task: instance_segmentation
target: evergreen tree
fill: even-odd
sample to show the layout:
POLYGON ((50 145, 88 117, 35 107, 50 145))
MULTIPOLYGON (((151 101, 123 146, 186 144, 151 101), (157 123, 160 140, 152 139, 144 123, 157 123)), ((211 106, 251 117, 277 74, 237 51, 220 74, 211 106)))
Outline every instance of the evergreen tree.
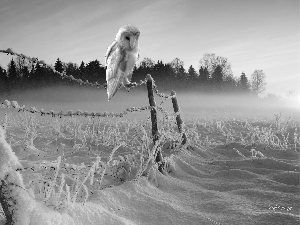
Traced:
POLYGON ((188 70, 188 73, 191 78, 194 77, 195 78, 196 77, 197 79, 197 74, 195 69, 194 69, 192 65, 191 65, 188 70))
POLYGON ((87 80, 91 82, 96 82, 96 81, 101 84, 105 83, 106 81, 106 72, 105 68, 101 66, 100 62, 97 60, 93 60, 95 61, 91 61, 86 65, 85 69, 85 73, 86 75, 84 80, 87 80))
POLYGON ((73 75, 73 76, 77 74, 78 70, 78 67, 76 63, 69 62, 66 67, 66 71, 67 75, 73 75))
POLYGON ((22 71, 21 69, 22 76, 22 80, 21 84, 22 82, 22 87, 25 88, 29 86, 30 78, 29 80, 30 76, 30 73, 27 66, 23 66, 22 71))
POLYGON ((7 69, 8 77, 8 90, 11 91, 16 89, 18 84, 18 75, 15 63, 13 59, 12 59, 8 65, 8 71, 7 69))
POLYGON ((9 79, 11 82, 16 82, 18 78, 18 76, 16 66, 14 60, 12 59, 9 64, 8 67, 8 72, 7 70, 9 79))
POLYGON ((188 86, 188 77, 186 72, 183 66, 184 65, 181 65, 178 70, 177 77, 176 76, 177 80, 177 85, 178 89, 185 90, 187 90, 188 86))
POLYGON ((42 81, 42 69, 39 63, 38 62, 35 66, 35 68, 32 78, 35 84, 40 85, 41 85, 42 81))
POLYGON ((59 58, 58 58, 56 62, 54 68, 55 66, 55 70, 59 72, 63 72, 64 70, 63 64, 62 63, 59 58))
POLYGON ((7 90, 8 82, 7 73, 6 75, 6 70, 4 69, 0 66, 0 94, 6 92, 7 90))
POLYGON ((79 71, 78 77, 79 76, 78 78, 84 80, 82 79, 86 79, 85 72, 85 63, 82 61, 78 69, 79 71))
POLYGON ((78 68, 81 74, 84 74, 85 69, 85 65, 83 61, 81 61, 79 68, 78 68))
POLYGON ((225 76, 227 77, 223 77, 223 81, 221 87, 223 92, 232 93, 238 90, 237 87, 237 83, 238 83, 234 77, 232 76, 225 76))
POLYGON ((85 63, 82 61, 79 67, 80 72, 82 72, 83 73, 85 69, 85 63))
POLYGON ((158 60, 156 64, 154 66, 154 72, 161 72, 163 69, 164 65, 162 61, 158 60))
POLYGON ((0 66, 0 79, 3 80, 6 78, 6 70, 0 66))
POLYGON ((223 81, 223 75, 222 68, 219 64, 215 69, 211 76, 211 81, 213 89, 214 92, 218 92, 222 91, 223 86, 224 88, 223 81))
POLYGON ((213 83, 218 84, 216 83, 221 83, 223 80, 223 73, 222 68, 219 64, 215 69, 213 73, 212 74, 211 78, 213 83))
POLYGON ((161 88, 161 90, 167 91, 166 90, 171 87, 171 77, 173 73, 173 71, 169 64, 165 64, 160 60, 158 60, 156 64, 154 66, 153 72, 155 75, 155 77, 159 77, 159 80, 157 81, 157 85, 161 88))
POLYGON ((198 75, 196 71, 193 67, 192 65, 191 65, 188 70, 187 77, 188 81, 188 85, 190 89, 195 89, 197 86, 198 75))
POLYGON ((162 81, 161 88, 166 91, 166 90, 171 89, 175 89, 175 85, 176 85, 175 79, 176 79, 174 74, 173 69, 169 63, 165 64, 164 65, 162 61, 160 63, 162 64, 159 71, 160 76, 162 77, 162 81))
POLYGON ((248 92, 249 90, 250 85, 249 84, 248 80, 244 72, 243 71, 238 82, 238 87, 241 92, 248 92))
POLYGON ((22 68, 22 72, 24 79, 28 80, 28 79, 30 75, 30 74, 29 70, 27 66, 25 66, 22 68))
POLYGON ((35 85, 43 86, 51 84, 51 81, 54 79, 51 76, 52 73, 53 75, 52 71, 51 71, 42 65, 38 63, 37 63, 35 67, 35 69, 32 77, 31 78, 34 82, 35 85))
POLYGON ((208 83, 209 79, 209 73, 207 69, 207 67, 203 67, 201 66, 199 70, 199 78, 200 84, 205 85, 208 83))

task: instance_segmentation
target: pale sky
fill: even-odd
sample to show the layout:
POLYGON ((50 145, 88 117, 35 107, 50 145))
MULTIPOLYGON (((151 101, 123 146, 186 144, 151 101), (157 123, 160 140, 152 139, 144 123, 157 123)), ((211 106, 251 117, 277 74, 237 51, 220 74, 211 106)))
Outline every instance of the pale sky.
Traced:
MULTIPOLYGON (((207 52, 228 58, 231 63, 233 72, 236 77, 245 72, 248 78, 255 69, 261 69, 265 71, 267 78, 267 92, 274 93, 285 93, 291 90, 300 93, 300 85, 299 46, 300 42, 299 21, 299 0, 164 0, 125 0, 119 1, 107 0, 0 0, 0 49, 4 50, 10 48, 19 53, 45 60, 48 64, 54 64, 58 57, 65 62, 79 63, 82 61, 87 62, 97 59, 103 64, 107 47, 112 43, 119 28, 126 24, 134 24, 141 30, 140 43, 140 53, 141 59, 147 57, 167 63, 177 57, 184 61, 186 70, 191 64, 197 71, 199 68, 199 59, 207 52)), ((0 65, 5 68, 12 57, 0 54, 0 65)))

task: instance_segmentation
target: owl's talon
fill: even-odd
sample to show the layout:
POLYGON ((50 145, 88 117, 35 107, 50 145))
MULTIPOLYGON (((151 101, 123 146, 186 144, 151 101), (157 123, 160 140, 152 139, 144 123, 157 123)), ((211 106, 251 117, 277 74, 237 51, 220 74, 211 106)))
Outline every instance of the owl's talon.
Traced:
POLYGON ((131 82, 133 83, 129 83, 124 85, 128 92, 130 89, 131 88, 137 86, 137 83, 135 82, 131 82))
POLYGON ((130 84, 125 84, 127 85, 124 85, 125 88, 129 93, 130 89, 130 84))

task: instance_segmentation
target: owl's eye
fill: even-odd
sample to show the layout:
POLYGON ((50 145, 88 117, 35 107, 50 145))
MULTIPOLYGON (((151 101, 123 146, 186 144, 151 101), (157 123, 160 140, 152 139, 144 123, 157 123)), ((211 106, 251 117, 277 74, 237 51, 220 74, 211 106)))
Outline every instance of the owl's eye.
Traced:
POLYGON ((130 40, 130 39, 127 35, 126 38, 125 36, 126 40, 130 40))

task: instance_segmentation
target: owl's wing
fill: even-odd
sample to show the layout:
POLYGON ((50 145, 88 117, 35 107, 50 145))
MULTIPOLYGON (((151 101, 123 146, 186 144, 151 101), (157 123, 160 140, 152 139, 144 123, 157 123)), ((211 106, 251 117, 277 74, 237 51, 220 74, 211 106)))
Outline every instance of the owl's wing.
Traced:
POLYGON ((114 96, 118 89, 123 83, 124 77, 124 73, 126 65, 126 53, 118 48, 116 48, 111 50, 108 57, 107 58, 107 65, 106 74, 107 88, 108 100, 109 100, 114 96))
POLYGON ((108 62, 107 62, 109 57, 113 51, 117 48, 117 42, 115 41, 108 47, 105 57, 105 64, 107 67, 108 62))

